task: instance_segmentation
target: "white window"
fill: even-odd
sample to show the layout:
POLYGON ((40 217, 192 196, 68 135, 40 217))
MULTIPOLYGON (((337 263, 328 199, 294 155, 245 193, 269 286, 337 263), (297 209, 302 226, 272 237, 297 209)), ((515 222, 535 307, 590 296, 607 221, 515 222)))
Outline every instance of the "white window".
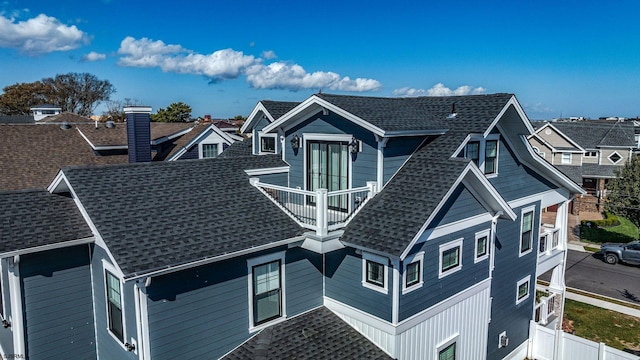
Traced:
POLYGON ((561 163, 564 164, 571 164, 572 160, 572 154, 570 153, 562 153, 561 158, 561 163))
POLYGON ((247 260, 248 272, 249 294, 249 303, 250 331, 253 331, 286 317, 285 310, 284 276, 285 264, 285 251, 247 260))
POLYGON ((585 157, 596 157, 598 156, 598 152, 596 151, 588 151, 585 153, 585 157))
POLYGON ((459 350, 457 345, 458 335, 448 340, 440 345, 438 345, 436 349, 437 355, 436 360, 454 360, 459 359, 459 350))
POLYGON ((530 275, 526 277, 517 282, 516 297, 516 304, 518 304, 528 299, 530 292, 530 280, 531 276, 530 275))
POLYGON ((104 269, 105 281, 106 298, 107 314, 107 323, 109 332, 122 343, 124 343, 125 336, 124 335, 124 317, 122 303, 122 285, 120 279, 111 271, 109 271, 114 269, 104 269))
POLYGON ((621 155, 616 152, 613 152, 612 154, 608 156, 609 161, 613 164, 616 164, 620 162, 623 158, 621 155))
POLYGON ((260 154, 275 153, 276 153, 276 134, 260 134, 259 147, 260 145, 260 154))
POLYGON ((439 246, 439 278, 446 276, 458 271, 462 269, 462 251, 463 239, 461 238, 439 246))
POLYGON ((522 210, 521 213, 521 225, 520 248, 520 256, 524 255, 532 251, 533 234, 534 224, 534 213, 535 207, 529 207, 522 210))
POLYGON ((464 154, 465 158, 472 160, 485 175, 497 174, 498 170, 498 143, 499 135, 491 135, 487 138, 480 138, 469 141, 465 147, 464 154))
POLYGON ((380 256, 368 253, 362 253, 362 285, 367 288, 387 294, 388 292, 388 259, 380 256))
POLYGON ((219 148, 219 144, 215 143, 204 143, 206 144, 201 144, 201 157, 199 158, 214 158, 218 156, 219 151, 218 146, 219 148))
POLYGON ((490 234, 490 230, 486 230, 482 231, 475 234, 475 255, 474 262, 478 262, 487 259, 489 255, 490 234))
POLYGON ((403 275, 403 286, 402 293, 405 294, 419 288, 423 286, 423 264, 424 252, 421 252, 406 258, 404 262, 403 275))

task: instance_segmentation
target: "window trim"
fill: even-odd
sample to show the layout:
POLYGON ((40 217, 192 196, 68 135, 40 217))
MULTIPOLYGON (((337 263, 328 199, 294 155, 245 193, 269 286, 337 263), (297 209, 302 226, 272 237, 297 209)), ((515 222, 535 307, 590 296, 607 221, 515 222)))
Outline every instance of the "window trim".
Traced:
POLYGON ((286 268, 285 259, 286 251, 282 251, 270 254, 254 258, 247 259, 247 268, 248 298, 249 328, 249 332, 254 332, 279 322, 283 321, 287 318, 286 309, 286 283, 285 272, 286 268), (254 307, 253 280, 253 268, 256 266, 262 265, 280 260, 280 284, 281 294, 280 311, 281 315, 278 317, 256 325, 255 323, 253 311, 254 307))
MULTIPOLYGON (((203 141, 198 144, 198 158, 201 159, 205 159, 204 154, 203 144, 204 145, 213 145, 213 144, 217 145, 217 153, 216 157, 220 155, 222 151, 222 142, 216 141, 203 141)), ((211 158, 206 158, 209 159, 211 158)))
POLYGON ((259 133, 258 140, 258 154, 277 154, 278 147, 277 134, 267 134, 259 133), (273 152, 267 151, 263 151, 262 144, 262 139, 265 138, 273 138, 274 140, 274 150, 273 152))
POLYGON ((529 275, 524 278, 520 280, 517 282, 515 298, 516 302, 515 301, 516 305, 517 305, 525 301, 530 297, 531 291, 531 285, 530 278, 531 280, 531 275, 529 275), (527 292, 525 296, 520 297, 519 291, 520 287, 524 284, 527 284, 527 292))
POLYGON ((377 255, 371 253, 363 252, 362 255, 362 278, 361 280, 362 286, 382 293, 384 294, 388 294, 389 282, 389 262, 387 258, 377 255), (377 263, 383 265, 384 269, 383 274, 383 286, 378 285, 370 282, 368 280, 367 262, 372 262, 377 263))
POLYGON ((454 360, 455 360, 459 359, 460 354, 459 345, 458 347, 459 334, 456 334, 443 342, 436 346, 435 351, 435 356, 434 358, 439 360, 441 352, 449 347, 455 343, 454 360))
POLYGON ((569 152, 562 152, 561 155, 561 164, 569 164, 569 166, 572 162, 572 156, 573 154, 569 152), (568 160, 565 160, 565 156, 568 155, 568 160))
POLYGON ((452 274, 461 270, 462 269, 463 261, 462 251, 463 249, 463 237, 444 244, 439 245, 439 272, 438 277, 439 279, 452 274), (443 271, 443 253, 448 250, 458 247, 459 249, 459 253, 458 262, 457 266, 451 268, 443 271))
POLYGON ((534 206, 529 206, 521 210, 520 221, 519 244, 519 256, 521 257, 530 253, 533 251, 534 245, 536 222, 535 220, 536 216, 535 209, 537 208, 534 206), (523 251, 522 246, 522 240, 524 220, 524 215, 530 212, 532 213, 531 228, 531 232, 529 244, 529 248, 523 251))
POLYGON ((424 282, 424 256, 425 252, 422 251, 406 258, 403 265, 402 288, 402 293, 403 295, 410 292, 422 287, 424 282), (419 269, 418 274, 418 282, 407 287, 407 267, 412 264, 416 263, 417 261, 419 269))
POLYGON ((485 137, 481 135, 472 135, 464 146, 464 157, 473 161, 474 160, 468 157, 468 146, 474 143, 478 143, 478 162, 477 166, 480 171, 488 178, 496 177, 499 172, 500 141, 501 136, 500 137, 500 133, 490 134, 485 137), (496 141, 496 151, 494 168, 494 172, 486 173, 486 144, 490 141, 496 141))
POLYGON ((607 160, 613 164, 613 165, 617 165, 619 163, 624 160, 624 157, 617 152, 619 151, 614 151, 614 152, 610 154, 607 156, 607 160), (616 155, 619 157, 618 161, 615 161, 615 162, 610 158, 615 155, 616 155))
POLYGON ((103 263, 102 270, 104 291, 106 322, 106 329, 108 334, 124 349, 127 342, 127 335, 126 317, 124 297, 124 284, 122 275, 112 264, 103 259, 103 263), (122 324, 122 333, 123 339, 121 340, 114 334, 110 328, 108 291, 107 280, 107 273, 109 273, 119 281, 120 287, 120 297, 122 324))
POLYGON ((474 264, 484 260, 488 259, 490 250, 491 237, 491 233, 490 229, 486 229, 475 233, 475 237, 474 258, 474 264), (478 256, 478 240, 483 237, 487 238, 485 245, 485 254, 478 256))

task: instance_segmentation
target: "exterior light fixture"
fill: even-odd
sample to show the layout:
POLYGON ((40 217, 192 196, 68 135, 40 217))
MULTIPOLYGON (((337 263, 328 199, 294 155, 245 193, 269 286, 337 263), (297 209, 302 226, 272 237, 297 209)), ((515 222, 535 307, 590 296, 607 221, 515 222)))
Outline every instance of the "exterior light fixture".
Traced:
POLYGON ((290 140, 292 148, 295 150, 299 148, 300 146, 300 138, 298 135, 294 134, 290 140))
POLYGON ((348 145, 351 153, 354 154, 360 151, 359 140, 352 136, 352 138, 349 144, 348 145))

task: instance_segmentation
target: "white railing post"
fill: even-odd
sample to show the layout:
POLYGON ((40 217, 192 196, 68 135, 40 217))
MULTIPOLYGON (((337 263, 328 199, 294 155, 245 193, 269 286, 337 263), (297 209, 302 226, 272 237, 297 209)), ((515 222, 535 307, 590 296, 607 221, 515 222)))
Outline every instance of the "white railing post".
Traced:
POLYGON ((371 199, 377 192, 378 190, 378 187, 377 182, 373 181, 367 181, 366 184, 369 189, 369 194, 371 199))
POLYGON ((317 220, 316 229, 316 234, 319 236, 326 236, 328 232, 328 222, 327 218, 328 212, 328 189, 316 189, 317 196, 316 197, 316 222, 317 220))

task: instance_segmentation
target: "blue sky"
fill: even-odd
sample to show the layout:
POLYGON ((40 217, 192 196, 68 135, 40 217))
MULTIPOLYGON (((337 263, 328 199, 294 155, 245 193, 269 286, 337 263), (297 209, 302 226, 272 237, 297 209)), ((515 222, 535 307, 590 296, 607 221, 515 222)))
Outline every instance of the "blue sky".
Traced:
POLYGON ((636 0, 593 1, 346 1, 256 1, 240 0, 226 1, 66 0, 56 1, 0 0, 0 88, 19 82, 30 82, 68 72, 88 72, 111 82, 117 90, 112 99, 134 99, 157 110, 179 100, 192 106, 194 117, 210 114, 215 118, 247 116, 259 100, 301 101, 316 92, 376 96, 409 96, 514 92, 531 120, 568 116, 609 116, 640 117, 640 2, 636 0))

